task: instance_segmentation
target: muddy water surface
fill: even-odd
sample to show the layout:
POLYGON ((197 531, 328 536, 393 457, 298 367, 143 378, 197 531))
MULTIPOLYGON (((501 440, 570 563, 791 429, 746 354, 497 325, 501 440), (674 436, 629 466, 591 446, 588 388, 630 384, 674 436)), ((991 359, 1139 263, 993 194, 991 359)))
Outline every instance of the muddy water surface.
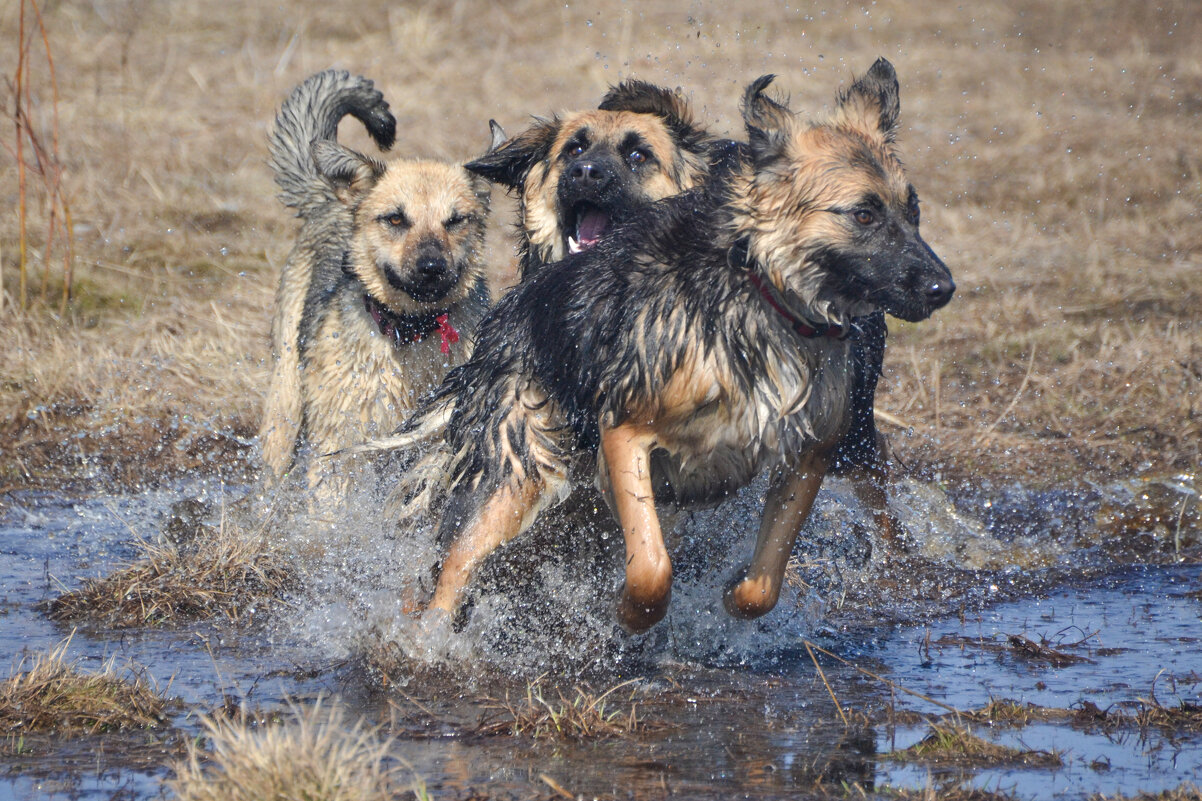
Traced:
MULTIPOLYGON (((776 798, 856 784, 868 790, 968 784, 1032 799, 1162 789, 1202 780, 1202 737, 1197 730, 1061 720, 1018 726, 973 724, 973 732, 993 742, 1060 754, 1060 768, 914 763, 890 758, 928 733, 927 719, 1003 699, 1066 710, 1137 711, 1152 703, 1167 708, 1202 704, 1202 578, 1192 514, 1185 505, 1174 527, 1175 501, 1197 503, 1189 483, 1117 486, 1085 494, 1031 494, 1016 488, 963 493, 954 506, 936 488, 909 482, 897 494, 898 511, 912 536, 906 554, 895 554, 878 542, 843 486, 830 486, 798 551, 793 591, 766 619, 748 624, 726 619, 717 600, 728 570, 750 546, 737 532, 748 530, 758 502, 754 488, 731 505, 678 520, 678 582, 669 619, 643 637, 626 637, 611 624, 608 605, 618 574, 604 543, 581 565, 569 555, 527 570, 527 583, 515 589, 486 576, 466 624, 427 654, 411 646, 391 575, 419 572, 404 544, 355 528, 286 611, 241 631, 207 624, 176 631, 80 629, 68 652, 90 668, 110 657, 136 666, 179 702, 172 723, 184 739, 198 733, 197 716, 236 698, 267 710, 329 694, 396 734, 395 755, 426 783, 432 797, 552 798, 552 784, 588 798, 776 798), (503 716, 498 699, 520 700, 539 676, 547 698, 634 681, 611 697, 613 710, 634 709, 642 728, 634 736, 582 741, 479 734, 479 724, 503 716), (386 668, 388 689, 357 654, 391 641, 399 660, 386 668), (1046 649, 1029 652, 1014 644, 1019 636, 1046 649), (806 641, 835 655, 816 653, 820 676, 806 641)), ((73 499, 44 495, 11 496, 0 518, 0 652, 12 657, 45 651, 72 633, 38 613, 36 604, 136 556, 135 537, 156 537, 172 503, 187 496, 221 497, 221 487, 192 486, 121 496, 73 499)), ((104 735, 0 758, 0 798, 156 798, 179 739, 141 737, 104 735)))

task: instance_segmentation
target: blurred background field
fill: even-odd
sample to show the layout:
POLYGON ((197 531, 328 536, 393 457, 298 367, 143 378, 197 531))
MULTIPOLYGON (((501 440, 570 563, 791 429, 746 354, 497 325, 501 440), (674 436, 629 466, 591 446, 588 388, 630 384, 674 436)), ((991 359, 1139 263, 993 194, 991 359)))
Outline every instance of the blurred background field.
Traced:
MULTIPOLYGON (((186 471, 246 475, 267 378, 268 330, 274 287, 297 227, 278 202, 266 161, 266 134, 281 99, 307 75, 333 65, 369 76, 382 88, 399 121, 396 155, 466 160, 486 147, 490 117, 515 134, 532 116, 594 105, 609 85, 632 76, 684 90, 713 131, 741 137, 737 101, 749 80, 772 71, 797 110, 820 112, 847 81, 883 54, 901 75, 902 151, 924 205, 924 236, 954 271, 960 289, 952 305, 921 325, 894 323, 879 404, 897 454, 907 468, 949 481, 1015 480, 1035 485, 1196 472, 1202 453, 1202 61, 1202 13, 1193 2, 924 3, 667 2, 409 2, 196 4, 172 0, 66 0, 39 5, 45 38, 29 0, 0 6, 0 144, 0 331, 0 489, 49 486, 71 481, 149 482, 186 471), (21 292, 21 207, 27 247, 21 292), (23 12, 26 58, 18 59, 23 12)), ((498 291, 513 277, 512 202, 495 189, 490 258, 498 291)), ((343 141, 366 149, 366 139, 348 122, 343 141)))

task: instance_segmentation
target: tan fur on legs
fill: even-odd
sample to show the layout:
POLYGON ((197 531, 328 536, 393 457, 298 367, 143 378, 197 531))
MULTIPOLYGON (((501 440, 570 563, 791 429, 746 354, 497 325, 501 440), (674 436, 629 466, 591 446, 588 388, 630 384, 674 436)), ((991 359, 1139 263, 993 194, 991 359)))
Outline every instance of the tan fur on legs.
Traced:
POLYGON ((451 614, 459 607, 465 589, 476 569, 496 549, 518 535, 530 525, 540 507, 539 500, 544 488, 542 482, 527 480, 504 485, 485 502, 476 516, 458 536, 442 566, 436 590, 428 608, 451 614))
POLYGON ((664 542, 655 506, 650 464, 650 451, 655 441, 655 432, 650 426, 624 425, 611 429, 604 429, 601 434, 601 447, 609 476, 609 486, 626 545, 625 579, 618 607, 619 618, 625 626, 636 632, 648 629, 662 618, 667 610, 670 599, 672 567, 664 542))
POLYGON ((724 596, 724 604, 729 614, 741 618, 755 618, 770 611, 778 600, 788 559, 795 540, 809 514, 827 469, 826 452, 812 451, 803 457, 799 465, 792 469, 785 468, 773 476, 773 482, 766 498, 764 511, 753 557, 742 574, 742 578, 730 586, 724 596))
POLYGON ((900 523, 889 509, 888 472, 886 466, 882 465, 877 469, 863 469, 852 473, 850 477, 853 491, 858 500, 871 511, 876 528, 885 542, 899 548, 905 548, 904 533, 900 523))

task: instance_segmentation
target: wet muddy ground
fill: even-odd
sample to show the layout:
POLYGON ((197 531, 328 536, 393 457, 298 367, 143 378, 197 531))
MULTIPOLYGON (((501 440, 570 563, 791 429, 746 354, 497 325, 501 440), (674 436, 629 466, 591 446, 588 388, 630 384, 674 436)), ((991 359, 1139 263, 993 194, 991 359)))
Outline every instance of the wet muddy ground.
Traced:
MULTIPOLYGON (((504 587, 504 564, 478 594, 468 621, 434 655, 408 647, 390 575, 404 572, 404 544, 349 525, 343 550, 330 546, 286 606, 257 614, 243 627, 203 623, 177 629, 73 627, 49 621, 39 604, 138 556, 136 539, 157 537, 178 499, 198 495, 214 500, 237 494, 219 486, 192 486, 127 495, 70 499, 47 494, 13 495, 0 520, 0 651, 16 662, 71 637, 69 651, 86 669, 114 656, 176 698, 170 725, 162 730, 10 743, 0 758, 0 798, 160 798, 169 763, 200 730, 198 716, 237 702, 268 713, 326 694, 395 735, 394 755, 435 798, 769 798, 866 792, 886 796, 899 788, 972 787, 1025 799, 1159 791, 1202 780, 1202 590, 1196 489, 1183 478, 1053 494, 990 487, 959 493, 954 504, 936 486, 905 481, 893 501, 911 537, 903 553, 878 543, 845 487, 833 481, 796 551, 791 593, 772 614, 753 624, 726 619, 717 600, 721 583, 747 543, 730 532, 747 530, 757 504, 755 487, 725 507, 679 519, 678 581, 669 618, 642 638, 622 635, 608 619, 608 595, 616 585, 606 555, 550 560, 521 588, 504 587), (633 730, 617 737, 569 738, 512 734, 512 715, 531 693, 571 702, 578 686, 596 695, 624 681, 605 701, 633 730), (938 726, 953 724, 1012 750, 1009 757, 917 757, 911 748, 938 726)), ((531 556, 516 550, 509 568, 531 556)))

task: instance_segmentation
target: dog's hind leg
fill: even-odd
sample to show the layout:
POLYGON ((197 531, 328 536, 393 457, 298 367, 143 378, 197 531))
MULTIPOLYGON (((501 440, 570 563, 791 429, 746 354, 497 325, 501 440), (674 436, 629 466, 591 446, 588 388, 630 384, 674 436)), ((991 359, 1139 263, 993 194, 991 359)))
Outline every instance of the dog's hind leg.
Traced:
POLYGON ((776 605, 781 590, 786 566, 795 540, 809 514, 827 470, 828 459, 825 451, 816 450, 808 453, 795 468, 783 468, 774 475, 766 500, 755 550, 750 563, 728 587, 724 596, 725 609, 734 617, 749 619, 765 614, 776 605))
POLYGON ((904 550, 907 546, 904 529, 891 510, 889 504, 889 489, 888 447, 881 435, 877 434, 877 451, 880 455, 877 462, 848 471, 854 494, 860 502, 871 511, 876 528, 885 542, 904 550))
POLYGON ((665 616, 670 601, 672 566, 664 541, 655 506, 650 466, 650 451, 654 443, 654 433, 648 426, 622 425, 612 429, 602 429, 601 447, 606 465, 614 507, 622 527, 626 550, 625 580, 618 605, 619 620, 630 630, 640 632, 649 628, 665 616))
POLYGON ((525 479, 506 482, 484 501, 452 543, 450 550, 442 565, 435 591, 426 611, 440 610, 448 616, 453 615, 462 601, 464 592, 475 571, 491 553, 526 529, 553 494, 544 481, 529 476, 525 479))

